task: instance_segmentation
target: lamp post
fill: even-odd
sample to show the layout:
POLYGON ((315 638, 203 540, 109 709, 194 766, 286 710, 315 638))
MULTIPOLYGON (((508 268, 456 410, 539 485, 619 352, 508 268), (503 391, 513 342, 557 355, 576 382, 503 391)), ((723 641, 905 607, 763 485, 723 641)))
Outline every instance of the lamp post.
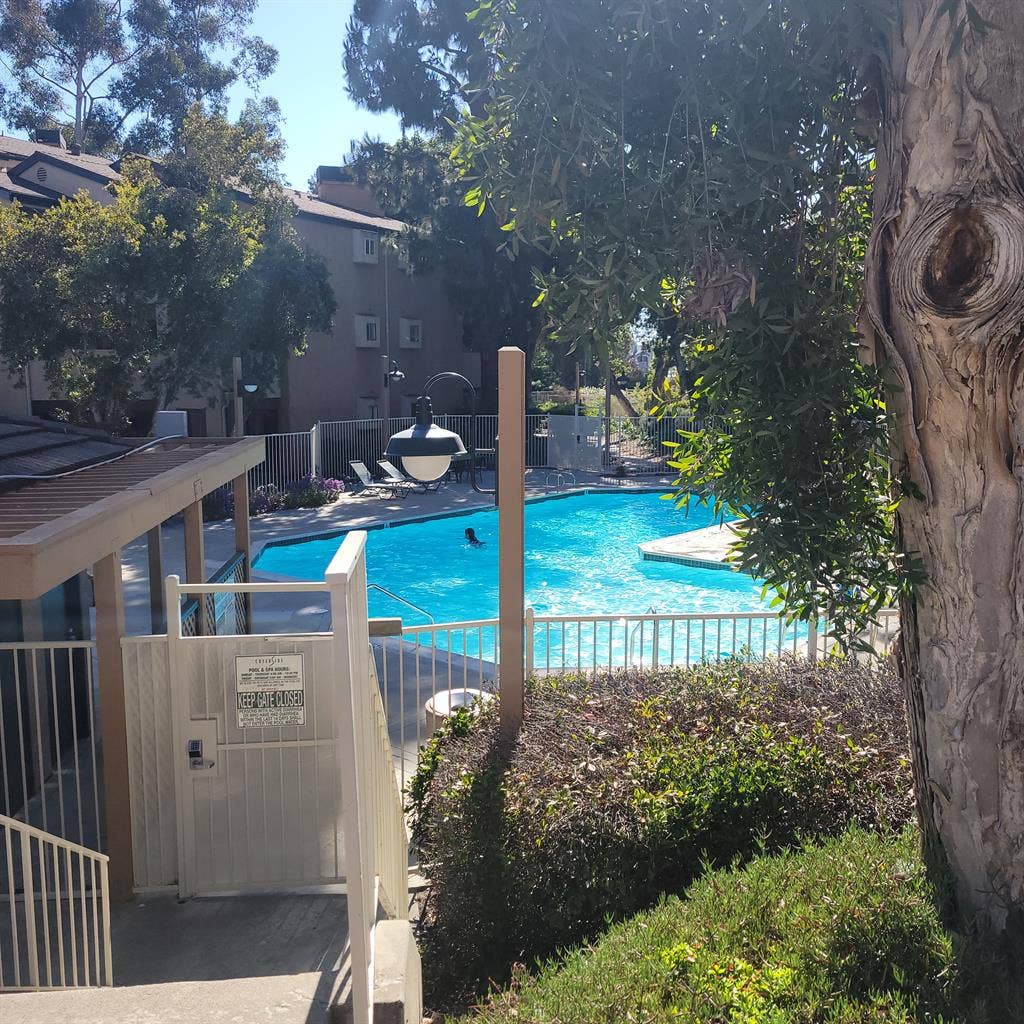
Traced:
POLYGON ((244 381, 242 377, 242 358, 237 356, 232 359, 233 395, 233 436, 240 437, 244 435, 244 397, 254 395, 258 390, 258 384, 254 382, 244 381))
POLYGON ((524 514, 525 510, 525 355, 521 350, 507 346, 498 351, 498 433, 503 443, 499 446, 496 487, 488 490, 479 485, 476 475, 476 444, 477 389, 464 375, 451 371, 435 374, 425 384, 415 406, 416 421, 412 427, 392 435, 384 451, 389 458, 400 458, 408 475, 424 483, 442 478, 455 458, 468 456, 460 435, 434 424, 429 390, 441 380, 459 380, 470 389, 472 397, 471 437, 468 454, 472 486, 479 494, 493 494, 498 505, 499 635, 500 665, 498 675, 498 687, 501 731, 507 737, 513 736, 521 724, 524 704, 525 656, 524 514))
POLYGON ((476 470, 477 449, 475 445, 477 416, 477 389, 465 376, 454 371, 445 371, 431 376, 424 385, 414 407, 415 421, 413 426, 391 436, 383 454, 391 459, 400 458, 406 473, 417 482, 429 483, 444 477, 454 459, 468 457, 470 469, 470 482, 474 490, 481 494, 496 495, 496 489, 483 488, 478 482, 476 470), (433 422, 433 409, 429 391, 442 380, 458 380, 468 388, 472 396, 469 452, 457 433, 444 429, 433 422))

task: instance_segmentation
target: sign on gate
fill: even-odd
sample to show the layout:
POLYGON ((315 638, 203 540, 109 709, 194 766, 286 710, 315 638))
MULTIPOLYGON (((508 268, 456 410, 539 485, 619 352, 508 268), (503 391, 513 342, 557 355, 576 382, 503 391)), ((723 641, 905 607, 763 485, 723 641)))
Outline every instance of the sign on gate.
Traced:
POLYGON ((236 706, 238 728, 261 728, 305 725, 305 689, 303 654, 277 654, 256 656, 235 656, 236 706))

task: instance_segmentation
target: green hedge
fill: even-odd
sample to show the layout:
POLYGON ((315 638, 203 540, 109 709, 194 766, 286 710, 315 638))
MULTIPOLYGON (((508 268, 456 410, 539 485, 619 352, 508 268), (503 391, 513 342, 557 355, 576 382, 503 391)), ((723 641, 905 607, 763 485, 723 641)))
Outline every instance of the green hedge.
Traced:
POLYGON ((900 838, 854 830, 819 847, 755 860, 742 870, 710 872, 688 890, 685 898, 669 897, 656 908, 615 926, 592 947, 580 949, 491 997, 487 1005, 467 1016, 464 1024, 586 1024, 619 1021, 671 1024, 1005 1024, 1024 1021, 1024 983, 1013 957, 960 942, 941 926, 917 854, 918 836, 911 828, 900 838))
POLYGON ((431 1005, 450 1005, 492 982, 505 982, 515 962, 530 963, 594 935, 608 922, 649 906, 663 893, 680 890, 701 872, 703 863, 718 864, 842 831, 850 822, 887 829, 901 829, 912 815, 905 720, 901 691, 890 673, 836 660, 811 667, 805 662, 774 661, 761 664, 726 663, 692 670, 589 679, 571 676, 532 682, 524 725, 511 750, 502 749, 493 709, 471 724, 464 715, 427 747, 410 789, 416 841, 430 881, 423 919, 424 966, 431 1005))

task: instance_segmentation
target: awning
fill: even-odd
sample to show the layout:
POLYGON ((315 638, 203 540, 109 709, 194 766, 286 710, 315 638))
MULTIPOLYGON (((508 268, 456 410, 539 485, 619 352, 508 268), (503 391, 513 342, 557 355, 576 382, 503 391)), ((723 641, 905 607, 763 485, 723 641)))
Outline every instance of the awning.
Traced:
POLYGON ((265 459, 265 443, 262 437, 222 439, 206 438, 170 439, 108 462, 48 480, 31 481, 11 491, 0 493, 0 600, 28 600, 36 598, 128 544, 214 490, 240 476, 265 459))

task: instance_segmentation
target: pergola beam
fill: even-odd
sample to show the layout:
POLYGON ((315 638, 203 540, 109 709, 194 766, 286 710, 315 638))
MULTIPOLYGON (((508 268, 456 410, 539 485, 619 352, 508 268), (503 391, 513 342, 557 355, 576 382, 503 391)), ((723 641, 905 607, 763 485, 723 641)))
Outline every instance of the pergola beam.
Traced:
POLYGON ((234 480, 265 459, 265 444, 262 436, 177 447, 173 453, 177 464, 165 469, 159 452, 142 452, 125 458, 134 461, 130 487, 106 483, 97 488, 91 482, 103 467, 82 470, 70 477, 30 484, 9 494, 0 494, 0 516, 4 515, 10 501, 20 505, 10 523, 0 522, 0 599, 23 600, 35 598, 89 567, 104 554, 124 547, 215 489, 234 480), (76 504, 71 510, 63 510, 69 499, 76 504), (30 515, 25 510, 26 503, 35 509, 30 515))

